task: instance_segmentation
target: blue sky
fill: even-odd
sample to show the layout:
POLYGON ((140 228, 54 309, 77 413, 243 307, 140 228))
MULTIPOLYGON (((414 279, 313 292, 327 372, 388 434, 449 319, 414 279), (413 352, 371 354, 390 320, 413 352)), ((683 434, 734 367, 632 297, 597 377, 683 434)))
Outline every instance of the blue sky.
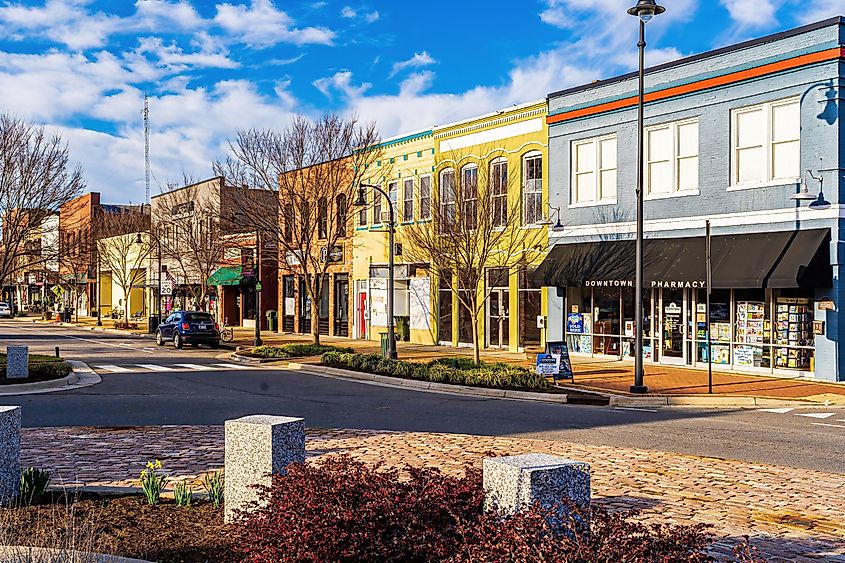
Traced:
MULTIPOLYGON (((0 0, 0 109, 47 125, 68 139, 74 158, 84 166, 89 190, 102 192, 109 201, 141 201, 144 196, 143 134, 141 112, 145 91, 150 97, 153 194, 184 176, 200 179, 211 175, 210 161, 225 154, 227 141, 240 127, 284 127, 294 113, 316 116, 325 111, 336 111, 376 122, 384 138, 544 97, 548 92, 629 71, 636 67, 636 20, 624 12, 635 0, 431 0, 427 2, 303 0, 0 0)), ((845 13, 844 0, 662 0, 668 11, 649 25, 648 63, 653 64, 845 13)))

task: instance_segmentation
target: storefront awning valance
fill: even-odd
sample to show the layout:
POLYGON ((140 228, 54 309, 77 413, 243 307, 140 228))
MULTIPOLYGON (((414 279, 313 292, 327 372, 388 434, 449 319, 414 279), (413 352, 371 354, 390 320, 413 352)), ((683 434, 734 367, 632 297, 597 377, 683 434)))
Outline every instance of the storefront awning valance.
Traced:
MULTIPOLYGON (((832 270, 829 258, 829 229, 805 230, 713 236, 711 242, 712 284, 714 288, 767 288, 826 287, 832 286, 832 270)), ((555 287, 633 287, 635 275, 635 241, 627 239, 556 245, 534 273, 534 283, 555 287)), ((670 239, 645 239, 643 249, 644 287, 706 287, 705 236, 670 239)))
POLYGON ((234 266, 232 267, 222 267, 215 271, 208 279, 208 284, 212 286, 239 285, 241 281, 242 273, 242 266, 234 266))

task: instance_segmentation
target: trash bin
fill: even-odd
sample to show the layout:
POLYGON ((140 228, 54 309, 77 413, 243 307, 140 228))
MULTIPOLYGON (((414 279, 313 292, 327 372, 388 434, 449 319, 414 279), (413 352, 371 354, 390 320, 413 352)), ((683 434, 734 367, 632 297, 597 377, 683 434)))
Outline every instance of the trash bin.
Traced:
POLYGON ((278 332, 278 312, 274 310, 270 310, 266 312, 268 330, 272 332, 278 332))
POLYGON ((384 332, 380 332, 381 342, 381 354, 383 358, 388 358, 389 346, 388 333, 384 332))
POLYGON ((160 323, 158 314, 150 314, 148 318, 148 332, 151 334, 155 333, 160 323))

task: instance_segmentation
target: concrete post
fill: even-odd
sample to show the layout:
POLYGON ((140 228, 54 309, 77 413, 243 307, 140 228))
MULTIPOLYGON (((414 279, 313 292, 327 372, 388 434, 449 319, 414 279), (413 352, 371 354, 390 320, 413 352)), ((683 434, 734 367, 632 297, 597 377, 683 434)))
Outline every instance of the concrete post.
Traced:
POLYGON ((28 346, 8 346, 6 353, 6 376, 8 379, 25 378, 29 377, 29 369, 28 346))
POLYGON ((305 459, 305 442, 304 419, 266 415, 253 415, 225 421, 225 473, 224 520, 228 523, 235 519, 236 511, 245 509, 248 504, 257 499, 258 495, 254 485, 270 485, 272 473, 283 473, 288 464, 297 462, 302 463, 305 459))
POLYGON ((21 407, 16 406, 0 406, 0 503, 6 504, 12 500, 20 494, 20 479, 21 475, 20 458, 20 450, 21 407))
POLYGON ((589 464, 546 454, 525 454, 514 456, 487 458, 483 459, 483 486, 485 493, 485 510, 497 510, 503 514, 513 514, 538 502, 541 507, 548 509, 557 506, 560 517, 566 519, 569 514, 568 507, 563 503, 570 502, 574 504, 587 522, 577 522, 589 531, 589 517, 591 494, 589 464))

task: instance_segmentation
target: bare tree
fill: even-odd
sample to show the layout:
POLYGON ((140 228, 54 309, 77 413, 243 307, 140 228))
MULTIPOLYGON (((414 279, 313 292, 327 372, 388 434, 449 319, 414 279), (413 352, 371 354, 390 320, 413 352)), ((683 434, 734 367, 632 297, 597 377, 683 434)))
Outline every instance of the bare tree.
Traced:
MULTIPOLYGON (((329 114, 314 122, 299 116, 283 131, 250 129, 238 132, 236 139, 230 143, 231 154, 226 160, 214 163, 215 171, 235 185, 247 185, 271 192, 277 197, 279 214, 273 217, 244 190, 244 196, 237 200, 238 208, 259 233, 272 233, 282 229, 278 241, 280 258, 303 278, 308 296, 313 304, 319 303, 322 285, 332 264, 331 254, 341 242, 352 234, 351 208, 356 196, 356 190, 372 164, 379 158, 378 135, 373 124, 362 126, 356 120, 329 114)), ((314 313, 311 317, 311 331, 314 343, 320 343, 319 316, 314 313)))
POLYGON ((35 238, 39 237, 44 221, 59 211, 62 205, 79 194, 84 187, 81 168, 70 164, 68 145, 57 135, 49 136, 43 127, 3 113, 0 117, 0 220, 2 224, 2 243, 0 247, 0 286, 6 285, 11 277, 25 269, 31 269, 57 259, 59 252, 59 244, 39 245, 37 254, 32 247, 35 238))
POLYGON ((152 245, 150 239, 150 217, 142 212, 129 211, 127 212, 103 214, 99 230, 101 237, 96 242, 100 270, 107 270, 111 272, 112 280, 122 289, 124 296, 124 319, 128 320, 130 315, 129 309, 131 292, 144 283, 147 278, 147 272, 152 245))
POLYGON ((183 187, 172 186, 160 197, 161 201, 156 206, 152 219, 156 244, 160 244, 162 258, 172 264, 176 264, 180 273, 184 280, 197 280, 195 284, 186 284, 196 302, 205 310, 206 306, 205 298, 209 289, 208 280, 224 258, 225 244, 223 236, 227 231, 230 221, 221 215, 220 198, 211 198, 203 194, 196 183, 186 178, 183 187))
POLYGON ((432 221, 408 227, 404 232, 404 251, 410 260, 430 263, 432 272, 436 277, 445 282, 472 319, 472 338, 475 362, 480 361, 479 320, 491 291, 490 286, 484 283, 486 273, 493 268, 511 269, 515 267, 528 265, 542 255, 545 229, 523 227, 522 204, 518 189, 512 189, 518 182, 519 174, 508 174, 504 152, 493 150, 482 150, 489 156, 482 158, 450 154, 448 159, 440 158, 435 163, 436 174, 433 179, 431 213, 432 221))
POLYGON ((80 301, 85 289, 90 274, 89 269, 96 259, 96 244, 93 225, 91 223, 79 224, 72 223, 60 232, 60 237, 58 253, 59 277, 59 285, 68 296, 67 302, 72 303, 76 322, 78 320, 80 301))

